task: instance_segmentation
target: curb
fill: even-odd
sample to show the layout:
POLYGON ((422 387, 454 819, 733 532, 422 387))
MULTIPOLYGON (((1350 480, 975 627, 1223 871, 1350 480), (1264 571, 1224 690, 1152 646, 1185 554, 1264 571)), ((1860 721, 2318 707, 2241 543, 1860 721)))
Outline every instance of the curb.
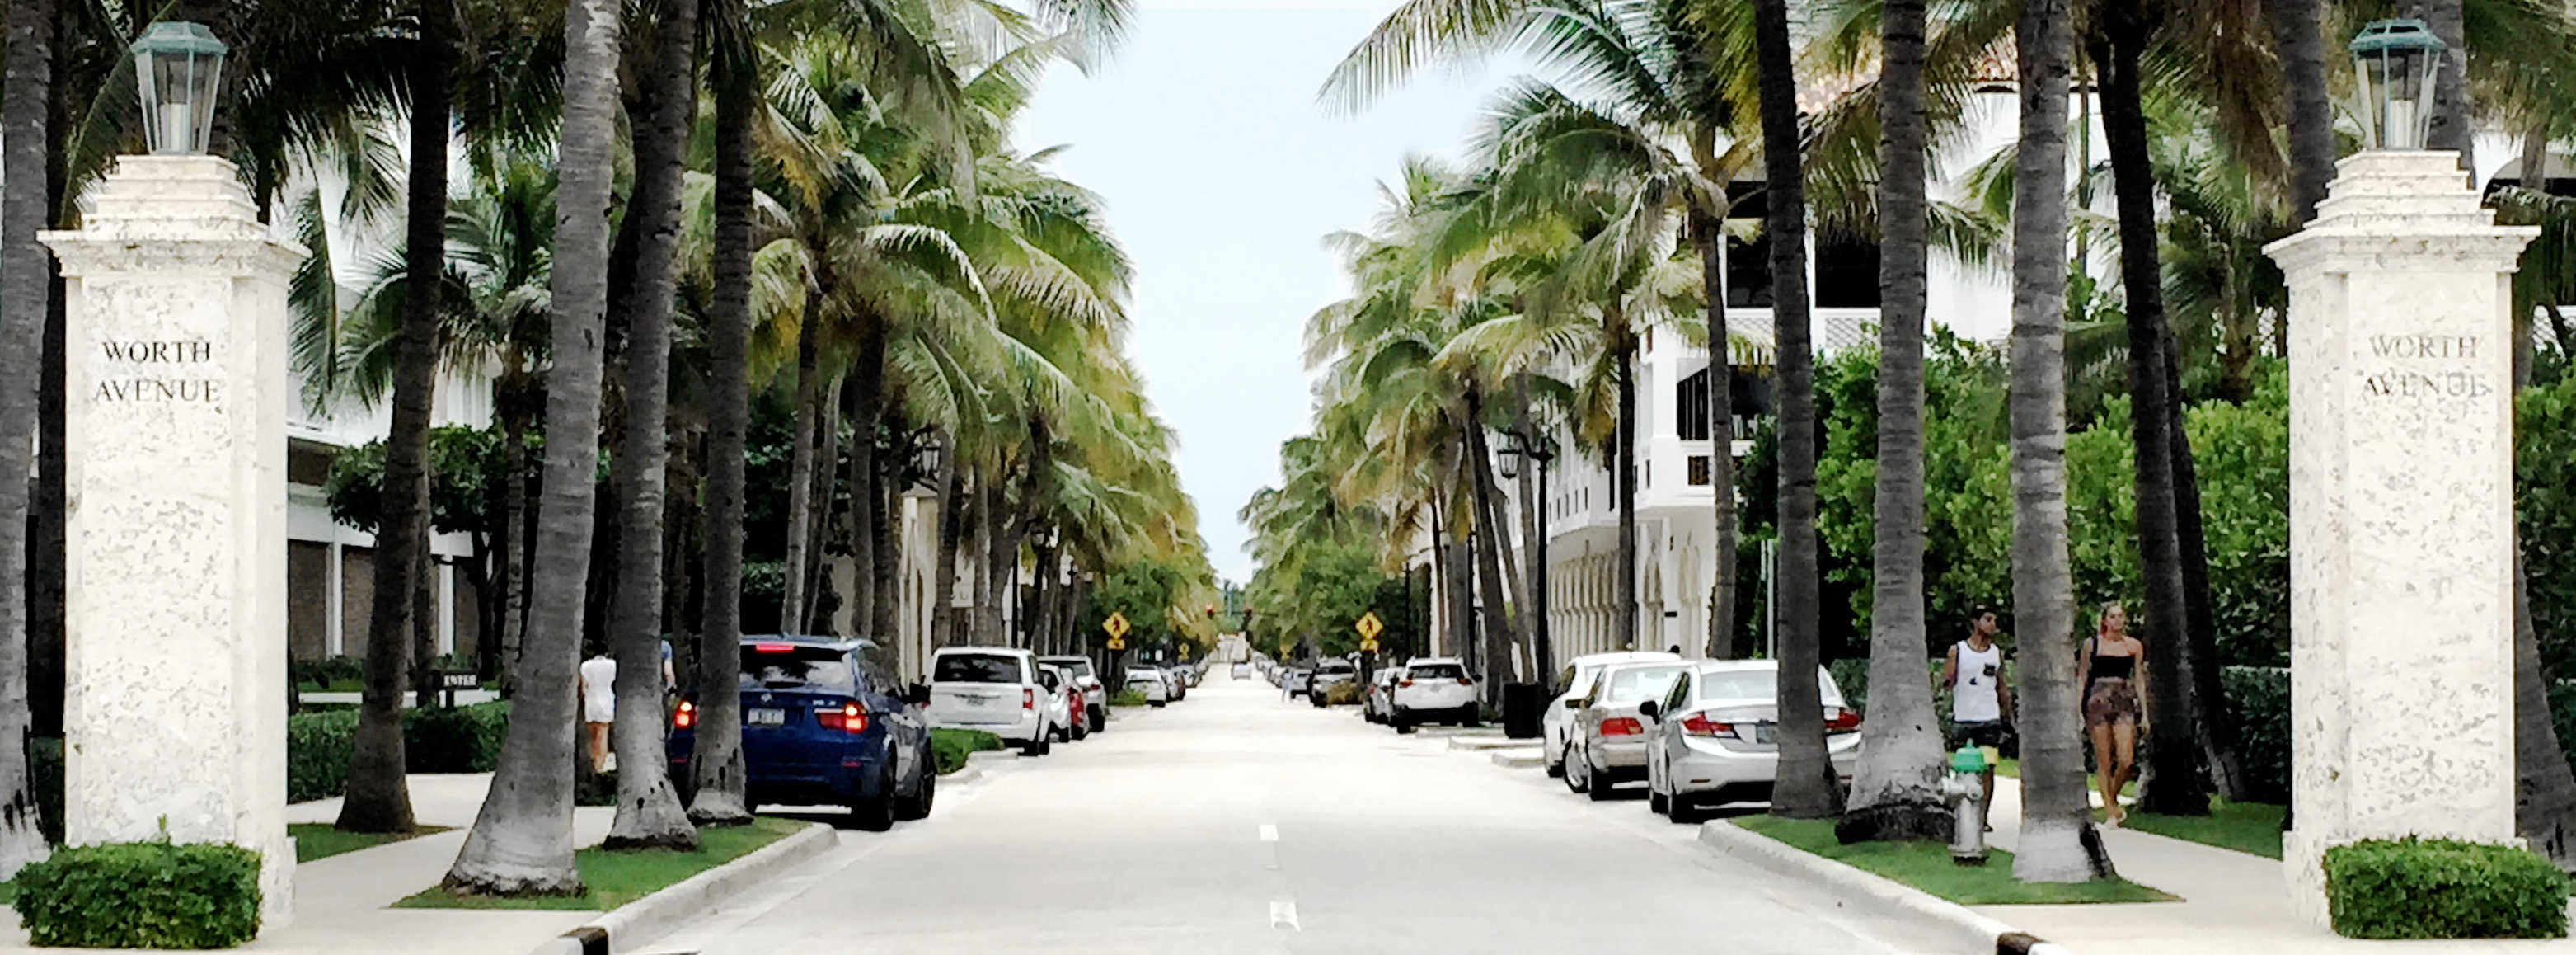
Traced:
POLYGON ((1851 898, 1873 901, 1892 908, 1901 916, 1923 922, 1962 952, 1994 952, 1998 955, 2066 955, 2066 950, 1958 904, 1831 859, 1821 857, 1719 820, 1703 822, 1696 840, 1708 849, 1742 860, 1776 874, 1818 883, 1851 898))
POLYGON ((529 955, 608 955, 615 951, 632 949, 659 938, 723 901, 774 875, 827 852, 838 843, 837 833, 829 824, 813 823, 796 833, 735 860, 696 875, 606 913, 535 948, 529 955))
POLYGON ((953 773, 941 774, 936 777, 942 785, 956 786, 975 782, 983 778, 984 774, 982 768, 974 765, 970 761, 969 765, 953 773))
POLYGON ((1454 750, 1488 750, 1539 745, 1537 740, 1515 739, 1499 735, 1462 735, 1447 736, 1447 748, 1454 750))
POLYGON ((1543 764, 1544 756, 1534 748, 1527 752, 1497 751, 1489 753, 1489 759, 1494 765, 1507 768, 1537 768, 1543 764))

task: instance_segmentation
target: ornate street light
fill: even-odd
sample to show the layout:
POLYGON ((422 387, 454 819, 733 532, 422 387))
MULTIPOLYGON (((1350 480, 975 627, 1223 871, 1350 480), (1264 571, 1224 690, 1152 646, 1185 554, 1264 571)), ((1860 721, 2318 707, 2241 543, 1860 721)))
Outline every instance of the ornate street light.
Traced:
POLYGON ((2384 150, 2420 150, 2424 148, 2440 63, 2447 47, 2421 19, 2387 19, 2367 24, 2350 43, 2361 99, 2359 112, 2364 135, 2364 148, 2384 150))
POLYGON ((155 22, 131 46, 149 152, 156 155, 199 155, 207 152, 227 47, 203 25, 184 22, 155 22))

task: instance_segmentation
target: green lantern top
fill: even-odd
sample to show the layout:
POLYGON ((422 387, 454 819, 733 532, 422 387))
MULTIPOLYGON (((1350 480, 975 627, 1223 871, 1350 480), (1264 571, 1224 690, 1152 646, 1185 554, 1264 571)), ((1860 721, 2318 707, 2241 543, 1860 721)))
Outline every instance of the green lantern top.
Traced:
POLYGON ((164 21, 153 23, 128 49, 135 54, 168 54, 206 56, 223 56, 229 49, 205 26, 197 23, 164 21))
POLYGON ((2447 47, 2423 20, 2407 18, 2378 20, 2365 25, 2349 44, 2349 52, 2357 57, 2396 53, 2418 52, 2430 54, 2443 52, 2447 47))

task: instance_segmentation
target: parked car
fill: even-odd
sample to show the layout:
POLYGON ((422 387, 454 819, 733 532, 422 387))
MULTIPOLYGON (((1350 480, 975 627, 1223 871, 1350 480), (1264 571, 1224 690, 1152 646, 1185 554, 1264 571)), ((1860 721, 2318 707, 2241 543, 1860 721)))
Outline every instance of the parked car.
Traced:
POLYGON ((1365 720, 1374 723, 1391 723, 1393 711, 1393 693, 1398 681, 1404 678, 1405 671, 1403 667, 1390 666, 1378 669, 1369 684, 1363 703, 1363 715, 1365 720))
POLYGON ((1593 683, 1604 668, 1612 665, 1637 662, 1669 661, 1681 659, 1675 654, 1659 651, 1623 651, 1585 655, 1571 660, 1558 677, 1558 694, 1542 713, 1542 740, 1547 776, 1562 776, 1565 770, 1565 757, 1571 745, 1570 734, 1578 701, 1591 692, 1593 683))
POLYGON ((1070 742, 1077 738, 1075 731, 1078 726, 1087 729, 1087 721, 1078 703, 1079 689, 1069 671, 1054 665, 1040 664, 1040 683, 1050 692, 1047 706, 1050 728, 1057 742, 1070 742))
POLYGON ((1044 756, 1051 750, 1050 690, 1043 685, 1033 654, 1029 650, 999 647, 953 647, 937 650, 932 658, 929 712, 934 726, 975 729, 996 734, 1006 742, 1020 746, 1025 756, 1044 756))
MULTIPOLYGON (((738 689, 747 804, 847 806, 856 827, 882 831, 895 821, 927 818, 934 802, 937 770, 922 704, 929 691, 918 685, 907 687, 866 660, 866 641, 756 635, 742 640, 738 689)), ((699 701, 685 697, 674 712, 667 750, 674 781, 688 785, 699 701)))
POLYGON ((1179 702, 1185 699, 1190 685, 1183 674, 1184 668, 1177 666, 1163 666, 1157 668, 1168 688, 1170 702, 1179 702))
POLYGON ((1469 675, 1463 662, 1456 657, 1412 659, 1404 668, 1405 677, 1393 687, 1391 703, 1391 721, 1397 728, 1404 729, 1433 722, 1448 722, 1463 726, 1477 726, 1481 717, 1475 680, 1469 675))
POLYGON ((1289 697, 1294 698, 1308 693, 1314 671, 1311 664, 1297 664, 1284 669, 1285 676, 1281 685, 1289 697))
POLYGON ((1356 666, 1350 661, 1336 658, 1325 660, 1318 663, 1312 673, 1306 696, 1318 708, 1327 705, 1327 694, 1332 687, 1354 682, 1359 678, 1356 666))
POLYGON ((1060 666, 1072 672, 1083 695, 1088 732, 1102 732, 1106 726, 1109 693, 1097 674, 1090 658, 1076 655, 1038 657, 1040 663, 1060 666))
MULTIPOLYGON (((1683 670, 1660 700, 1647 701, 1639 710, 1647 722, 1647 777, 1650 809, 1680 822, 1691 821, 1703 809, 1725 803, 1769 800, 1777 768, 1777 661, 1708 662, 1683 670)), ((1838 774, 1847 778, 1854 772, 1861 749, 1861 714, 1850 708, 1828 672, 1818 671, 1827 735, 1827 753, 1838 774)))
POLYGON ((1604 668, 1596 680, 1592 693, 1579 701, 1564 773, 1567 786, 1577 793, 1587 793, 1596 801, 1608 799, 1615 784, 1644 779, 1646 771, 1646 722, 1639 705, 1662 698, 1690 664, 1676 660, 1619 664, 1604 668))
POLYGON ((1163 708, 1170 699, 1170 684, 1159 671, 1149 666, 1134 666, 1126 668, 1123 685, 1128 689, 1137 691, 1143 695, 1150 707, 1163 708))
POLYGON ((1243 680, 1249 678, 1251 674, 1251 666, 1247 663, 1236 663, 1231 666, 1230 673, 1230 678, 1234 680, 1243 680))

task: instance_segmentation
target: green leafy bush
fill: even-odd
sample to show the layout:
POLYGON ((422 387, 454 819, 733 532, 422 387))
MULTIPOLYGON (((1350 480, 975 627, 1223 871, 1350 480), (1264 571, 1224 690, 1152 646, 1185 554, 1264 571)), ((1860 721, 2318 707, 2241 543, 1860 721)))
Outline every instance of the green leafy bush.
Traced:
POLYGON ((414 773, 471 773, 494 771, 506 732, 509 706, 505 700, 467 706, 411 710, 405 716, 407 770, 414 773))
POLYGON ((1355 705, 1361 702, 1365 694, 1365 688, 1356 682, 1348 682, 1331 685, 1327 688, 1325 694, 1326 705, 1355 705))
POLYGON ((964 769, 972 752, 1002 751, 1005 747, 1001 738, 994 734, 976 730, 949 728, 932 729, 932 742, 940 774, 949 774, 964 769))
POLYGON ((234 845, 148 842, 62 848, 45 861, 30 864, 18 873, 16 906, 34 945, 50 947, 186 949, 231 948, 253 939, 260 924, 259 854, 234 845))
POLYGON ((2567 878, 2544 858, 2519 847, 2409 838, 2401 840, 2372 840, 2328 849, 2323 858, 2333 930, 2346 937, 2369 939, 2499 938, 2553 938, 2567 935, 2567 878))
POLYGON ((360 680, 363 675, 363 662, 360 657, 341 656, 315 660, 289 661, 290 676, 298 686, 326 687, 339 682, 360 680))
POLYGON ((1142 691, 1130 688, 1122 688, 1111 696, 1110 703, 1111 707, 1139 707, 1148 705, 1148 698, 1142 691))
POLYGON ((2221 674, 2226 703, 2238 724, 2239 754, 2252 802, 2287 803, 2290 792, 2292 734, 2290 670, 2282 667, 2227 667, 2221 674))
POLYGON ((288 718, 287 763, 288 802, 300 802, 326 798, 341 794, 345 786, 359 714, 354 710, 292 716, 288 718))

